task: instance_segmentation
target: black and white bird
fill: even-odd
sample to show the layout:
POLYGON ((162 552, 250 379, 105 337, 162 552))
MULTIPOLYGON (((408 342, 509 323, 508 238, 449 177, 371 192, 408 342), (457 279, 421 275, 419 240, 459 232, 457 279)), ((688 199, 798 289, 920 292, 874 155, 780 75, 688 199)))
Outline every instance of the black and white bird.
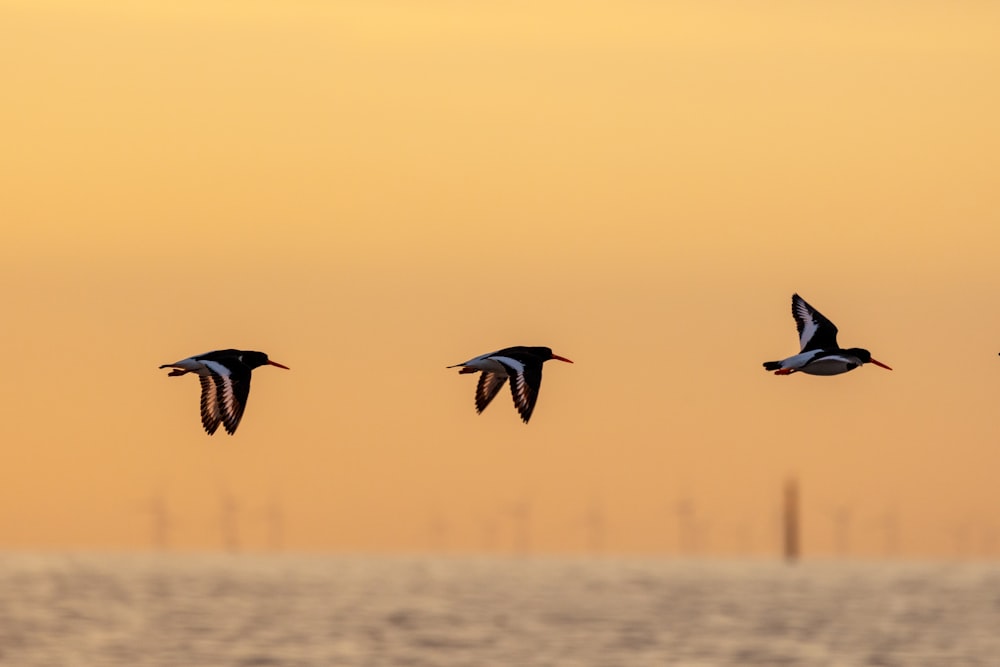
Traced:
POLYGON ((168 376, 179 376, 192 372, 198 374, 201 385, 201 416, 204 429, 209 435, 214 434, 221 423, 229 435, 234 434, 243 416, 250 389, 251 373, 254 368, 269 364, 286 370, 288 367, 268 359, 268 355, 262 352, 227 349, 209 352, 184 359, 174 363, 162 365, 158 368, 173 368, 168 376))
POLYGON ((836 340, 838 331, 836 326, 797 294, 792 295, 792 312, 799 333, 801 350, 799 354, 779 361, 770 361, 763 364, 764 370, 773 371, 777 375, 787 375, 797 371, 814 375, 834 375, 848 372, 866 363, 871 363, 892 371, 890 367, 874 359, 868 350, 861 348, 840 348, 836 340))
POLYGON ((574 363, 566 358, 556 355, 547 347, 516 346, 485 354, 447 368, 461 367, 460 374, 481 372, 475 395, 477 413, 481 413, 494 398, 509 378, 513 402, 524 423, 528 423, 533 412, 538 395, 542 378, 542 366, 544 362, 553 359, 569 363, 574 363))

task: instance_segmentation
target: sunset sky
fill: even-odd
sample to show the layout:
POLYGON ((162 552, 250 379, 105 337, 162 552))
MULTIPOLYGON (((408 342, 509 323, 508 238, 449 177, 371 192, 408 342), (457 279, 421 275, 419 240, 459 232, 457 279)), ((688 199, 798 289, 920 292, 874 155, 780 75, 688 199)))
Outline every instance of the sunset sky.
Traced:
POLYGON ((678 506, 693 507, 704 554, 774 553, 781 483, 794 474, 802 484, 805 552, 820 555, 836 552, 835 518, 849 512, 850 553, 877 556, 888 552, 886 525, 895 523, 901 556, 1000 556, 1000 188, 1000 5, 988 1, 706 2, 227 1, 155 2, 0 0, 0 183, 2 317, 0 548, 149 548, 152 502, 166 503, 171 549, 220 549, 223 499, 235 502, 242 548, 267 548, 269 512, 284 516, 283 549, 511 551, 519 512, 528 507, 532 551, 586 551, 589 515, 603 516, 608 552, 678 553, 678 506), (259 368, 239 433, 207 437, 199 425, 197 380, 168 377, 157 365, 227 346, 261 350, 292 369, 259 368), (474 379, 443 367, 509 345, 547 345, 576 364, 549 363, 531 425, 520 423, 506 389, 481 416, 473 408, 474 379), (760 364, 799 351, 789 299, 796 290, 840 327, 840 344, 867 348, 893 372, 870 366, 838 377, 772 376, 760 364))

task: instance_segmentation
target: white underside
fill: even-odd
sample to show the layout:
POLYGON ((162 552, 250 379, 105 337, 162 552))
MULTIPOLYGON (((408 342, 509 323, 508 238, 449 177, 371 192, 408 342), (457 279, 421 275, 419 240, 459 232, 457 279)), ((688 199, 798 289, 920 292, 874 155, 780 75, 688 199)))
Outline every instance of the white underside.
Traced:
POLYGON ((845 373, 862 365, 861 361, 855 357, 836 355, 822 358, 809 364, 800 371, 809 374, 823 376, 835 375, 845 373))
POLYGON ((781 368, 789 369, 808 374, 823 376, 842 374, 862 365, 861 361, 857 357, 846 355, 825 355, 823 351, 817 350, 798 354, 781 361, 781 368))

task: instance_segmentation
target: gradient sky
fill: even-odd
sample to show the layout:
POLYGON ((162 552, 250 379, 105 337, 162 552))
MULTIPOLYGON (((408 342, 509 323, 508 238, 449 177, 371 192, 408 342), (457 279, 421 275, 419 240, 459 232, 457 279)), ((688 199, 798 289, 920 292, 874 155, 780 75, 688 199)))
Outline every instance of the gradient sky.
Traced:
POLYGON ((136 3, 0 0, 1 219, 0 270, 4 304, 0 489, 0 545, 19 548, 148 548, 151 498, 167 504, 172 548, 219 549, 222 498, 235 499, 243 547, 266 547, 268 508, 281 507, 287 549, 511 549, 518 507, 529 507, 532 550, 586 550, 588 513, 605 517, 607 550, 677 552, 679 502, 694 508, 702 553, 772 553, 781 483, 792 473, 802 481, 806 553, 836 552, 835 517, 849 511, 851 553, 884 554, 887 521, 895 522, 904 555, 1000 555, 1000 319, 997 250, 1000 245, 1000 6, 990 2, 644 2, 258 2, 136 3), (263 350, 293 370, 259 369, 240 432, 208 438, 199 427, 197 381, 169 378, 157 365, 226 346, 263 350), (549 363, 532 424, 521 424, 505 390, 481 417, 472 407, 475 381, 443 366, 517 343, 549 346, 576 364, 549 363), (869 366, 839 377, 772 377, 759 364, 799 350, 788 301, 796 290, 838 325, 843 345, 867 347, 894 372, 869 366))

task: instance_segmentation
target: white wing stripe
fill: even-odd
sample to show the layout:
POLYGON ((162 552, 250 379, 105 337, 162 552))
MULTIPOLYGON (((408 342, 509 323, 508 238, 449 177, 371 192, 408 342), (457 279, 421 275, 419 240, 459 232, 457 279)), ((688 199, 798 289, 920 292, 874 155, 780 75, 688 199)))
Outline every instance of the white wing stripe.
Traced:
POLYGON ((215 374, 223 377, 227 377, 231 375, 230 369, 224 365, 215 361, 207 360, 201 360, 201 364, 215 374))
POLYGON ((816 357, 822 354, 822 351, 814 350, 789 357, 781 361, 781 368, 790 369, 800 369, 807 365, 816 357))
POLYGON ((800 350, 804 350, 819 329, 811 311, 801 300, 797 300, 795 304, 797 314, 800 320, 803 324, 802 332, 800 336, 800 350))
POLYGON ((847 364, 861 365, 859 359, 855 357, 851 357, 840 355, 827 355, 816 361, 821 363, 832 362, 841 362, 847 364))
POLYGON ((172 367, 180 368, 189 372, 197 372, 204 369, 202 362, 199 361, 193 357, 189 357, 168 365, 172 367))
POLYGON ((493 356, 492 359, 502 364, 512 370, 516 376, 521 377, 525 367, 523 363, 515 359, 504 356, 493 356))

